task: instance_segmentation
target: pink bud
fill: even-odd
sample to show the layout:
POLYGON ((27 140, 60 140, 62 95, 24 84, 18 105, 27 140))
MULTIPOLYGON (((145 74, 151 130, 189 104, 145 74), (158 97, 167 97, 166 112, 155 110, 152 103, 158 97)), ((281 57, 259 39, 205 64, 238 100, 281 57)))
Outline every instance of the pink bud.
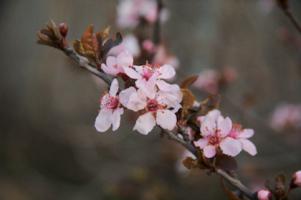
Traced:
POLYGON ((59 30, 61 34, 64 38, 67 36, 68 31, 68 27, 66 23, 60 23, 59 26, 59 30))
POLYGON ((272 195, 270 191, 265 189, 261 189, 263 190, 259 190, 257 193, 257 198, 260 200, 270 200, 272 195))
POLYGON ((291 183, 292 187, 301 187, 301 170, 298 171, 294 173, 296 174, 293 175, 292 184, 291 183))

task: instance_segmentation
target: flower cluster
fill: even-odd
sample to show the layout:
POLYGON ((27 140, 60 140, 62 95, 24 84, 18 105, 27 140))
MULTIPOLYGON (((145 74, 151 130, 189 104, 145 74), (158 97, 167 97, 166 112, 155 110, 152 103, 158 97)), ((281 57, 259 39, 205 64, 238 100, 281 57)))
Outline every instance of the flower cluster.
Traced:
POLYGON ((206 116, 199 117, 198 119, 200 123, 200 130, 202 138, 194 142, 195 146, 196 146, 203 150, 204 156, 208 158, 213 158, 219 150, 224 154, 233 157, 237 155, 243 150, 254 156, 257 152, 255 145, 248 139, 253 136, 254 132, 252 129, 243 129, 237 124, 233 124, 229 117, 224 118, 221 114, 219 110, 214 110, 209 112, 206 116))
POLYGON ((141 113, 136 122, 134 129, 143 134, 148 134, 154 127, 157 123, 162 129, 172 130, 176 127, 177 121, 176 112, 181 108, 182 94, 179 86, 175 84, 171 84, 165 81, 171 79, 175 76, 175 69, 170 65, 155 66, 147 64, 139 66, 133 64, 133 58, 128 52, 124 51, 115 56, 108 56, 106 60, 106 64, 102 64, 102 70, 106 73, 115 76, 119 76, 126 77, 129 83, 133 83, 131 86, 123 90, 119 91, 118 83, 117 79, 114 79, 110 87, 110 91, 101 98, 101 102, 100 111, 94 125, 99 132, 103 132, 109 129, 112 124, 113 130, 116 130, 120 125, 120 116, 123 114, 124 108, 141 113))

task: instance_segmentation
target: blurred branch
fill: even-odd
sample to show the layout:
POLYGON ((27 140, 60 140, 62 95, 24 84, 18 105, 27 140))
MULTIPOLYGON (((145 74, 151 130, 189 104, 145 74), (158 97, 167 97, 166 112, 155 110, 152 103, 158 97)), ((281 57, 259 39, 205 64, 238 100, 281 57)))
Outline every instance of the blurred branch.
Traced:
POLYGON ((289 10, 288 0, 277 0, 277 3, 280 8, 289 19, 298 31, 300 34, 301 32, 301 26, 295 18, 290 9, 289 10))
POLYGON ((160 22, 161 16, 161 12, 163 8, 163 4, 162 0, 157 0, 157 19, 154 25, 153 40, 154 44, 159 44, 161 41, 161 20, 160 22))

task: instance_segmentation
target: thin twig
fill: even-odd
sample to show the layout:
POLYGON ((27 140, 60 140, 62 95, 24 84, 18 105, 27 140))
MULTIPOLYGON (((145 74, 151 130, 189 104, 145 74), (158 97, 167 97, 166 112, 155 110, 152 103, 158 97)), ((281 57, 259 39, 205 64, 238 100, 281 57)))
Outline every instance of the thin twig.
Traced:
POLYGON ((109 85, 110 85, 112 81, 112 77, 110 77, 106 74, 96 69, 96 66, 93 66, 86 58, 81 56, 75 52, 72 48, 68 47, 66 48, 64 48, 63 51, 65 54, 73 60, 79 65, 83 68, 101 79, 109 85))
POLYGON ((285 11, 283 8, 284 13, 290 20, 298 31, 300 34, 301 32, 301 27, 300 25, 293 15, 290 10, 286 9, 285 11))

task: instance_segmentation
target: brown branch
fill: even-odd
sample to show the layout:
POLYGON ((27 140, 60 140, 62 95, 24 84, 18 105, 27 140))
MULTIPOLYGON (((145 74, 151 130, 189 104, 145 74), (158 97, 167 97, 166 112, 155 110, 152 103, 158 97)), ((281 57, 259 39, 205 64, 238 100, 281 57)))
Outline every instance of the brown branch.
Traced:
POLYGON ((298 31, 300 34, 301 32, 301 26, 295 18, 292 13, 289 7, 289 1, 287 0, 276 0, 277 3, 280 8, 289 19, 298 31))
POLYGON ((301 32, 301 26, 295 18, 290 10, 286 9, 282 9, 284 13, 289 19, 298 31, 300 34, 301 32))
POLYGON ((69 57, 76 62, 79 66, 88 71, 94 75, 98 77, 103 80, 103 81, 109 85, 110 85, 112 81, 112 77, 96 69, 96 66, 95 66, 88 61, 85 57, 81 56, 75 52, 72 48, 68 47, 65 48, 61 50, 69 57))

